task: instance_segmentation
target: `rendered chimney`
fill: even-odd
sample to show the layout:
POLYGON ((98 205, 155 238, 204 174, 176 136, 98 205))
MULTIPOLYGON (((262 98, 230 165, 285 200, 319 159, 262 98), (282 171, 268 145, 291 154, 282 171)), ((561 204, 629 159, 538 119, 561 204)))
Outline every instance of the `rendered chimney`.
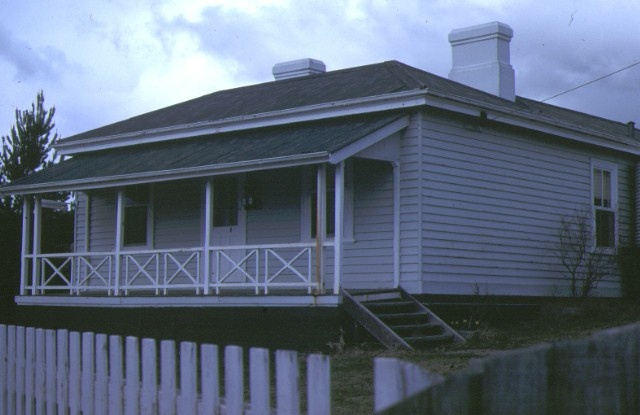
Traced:
POLYGON ((449 79, 456 81, 512 101, 515 101, 515 76, 513 68, 510 62, 510 43, 514 31, 506 24, 499 22, 493 22, 485 24, 454 30, 449 34, 449 41, 452 47, 452 68, 449 74, 449 79))
POLYGON ((298 60, 279 63, 273 66, 272 72, 276 80, 279 80, 307 76, 326 72, 326 66, 322 61, 308 58, 298 60))

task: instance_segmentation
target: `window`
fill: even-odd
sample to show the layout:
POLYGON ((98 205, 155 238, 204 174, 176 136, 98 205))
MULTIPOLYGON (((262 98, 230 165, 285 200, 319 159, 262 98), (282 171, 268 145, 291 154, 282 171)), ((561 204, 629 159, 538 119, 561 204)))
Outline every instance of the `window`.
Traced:
MULTIPOLYGON (((302 222, 302 228, 301 233, 303 241, 307 241, 316 237, 317 229, 317 182, 316 169, 306 169, 302 171, 302 212, 301 216, 302 222)), ((353 196, 352 173, 353 169, 350 162, 345 163, 344 182, 344 211, 343 224, 344 228, 343 239, 347 241, 353 241, 353 196)), ((331 165, 327 165, 326 170, 326 199, 325 203, 326 217, 326 236, 332 239, 335 235, 335 166, 331 165)))
POLYGON ((238 225, 238 179, 235 177, 215 178, 213 189, 214 194, 213 213, 213 227, 234 226, 238 225))
MULTIPOLYGON (((335 232, 335 166, 329 165, 326 170, 326 198, 325 203, 326 221, 325 225, 326 231, 326 236, 334 236, 335 232)), ((311 238, 315 238, 317 233, 317 186, 315 186, 311 196, 311 238)))
POLYGON ((596 248, 615 248, 616 244, 616 234, 617 180, 617 173, 615 165, 599 162, 594 162, 592 170, 592 185, 593 201, 595 242, 596 248))
POLYGON ((150 213, 150 196, 149 187, 140 185, 142 186, 134 186, 126 188, 125 192, 124 223, 124 246, 139 245, 148 245, 150 213))

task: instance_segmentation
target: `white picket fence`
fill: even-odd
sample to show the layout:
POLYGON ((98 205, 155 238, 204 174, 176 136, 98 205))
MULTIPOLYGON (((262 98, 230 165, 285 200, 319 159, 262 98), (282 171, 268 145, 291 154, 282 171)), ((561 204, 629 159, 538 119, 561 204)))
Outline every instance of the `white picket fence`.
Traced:
POLYGON ((156 340, 100 334, 75 332, 66 330, 50 330, 0 325, 0 414, 81 414, 85 415, 154 414, 217 414, 222 415, 299 414, 305 397, 308 415, 330 415, 330 364, 328 356, 313 354, 306 357, 306 396, 301 393, 299 360, 298 352, 279 350, 275 352, 275 404, 273 404, 271 361, 268 349, 254 348, 249 349, 249 368, 245 370, 243 349, 237 346, 226 346, 220 362, 218 346, 188 342, 160 341, 159 354, 156 340), (245 390, 245 376, 248 372, 248 391, 245 390))

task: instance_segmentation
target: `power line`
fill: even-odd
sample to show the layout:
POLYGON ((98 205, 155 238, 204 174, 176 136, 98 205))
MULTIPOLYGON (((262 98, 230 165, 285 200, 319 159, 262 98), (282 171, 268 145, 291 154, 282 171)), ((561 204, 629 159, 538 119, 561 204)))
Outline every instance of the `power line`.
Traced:
POLYGON ((543 103, 550 100, 560 96, 576 90, 589 85, 616 74, 622 72, 635 66, 640 65, 640 61, 636 61, 636 62, 629 65, 620 69, 592 80, 562 92, 554 95, 545 99, 541 100, 540 103, 543 103))

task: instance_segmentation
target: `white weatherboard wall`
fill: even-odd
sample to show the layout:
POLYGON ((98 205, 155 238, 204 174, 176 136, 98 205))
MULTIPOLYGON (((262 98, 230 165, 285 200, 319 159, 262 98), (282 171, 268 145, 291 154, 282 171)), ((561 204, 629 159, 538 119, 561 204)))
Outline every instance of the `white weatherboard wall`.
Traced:
POLYGON ((410 293, 423 293, 422 278, 422 264, 420 247, 423 236, 421 231, 422 217, 422 201, 419 195, 423 180, 421 172, 423 160, 420 155, 424 147, 421 139, 423 118, 422 113, 416 113, 412 117, 409 125, 402 134, 400 153, 400 266, 400 285, 410 293))
MULTIPOLYGON (((629 191, 631 161, 575 145, 517 134, 498 132, 485 127, 478 131, 464 127, 458 120, 430 117, 424 123, 422 173, 423 191, 421 197, 423 208, 422 224, 423 288, 424 293, 459 294, 472 294, 477 286, 481 293, 503 295, 567 295, 567 279, 562 275, 556 252, 558 230, 562 215, 571 216, 579 209, 591 209, 591 161, 594 157, 619 164, 618 178, 619 212, 618 216, 620 241, 624 244, 630 240, 632 232, 631 195, 629 191)), ((600 282, 598 293, 604 295, 619 295, 619 287, 616 277, 600 282)))
POLYGON ((346 288, 365 289, 393 287, 393 171, 390 163, 380 161, 356 160, 354 164, 354 241, 345 241, 344 250, 344 258, 342 283, 346 288))

